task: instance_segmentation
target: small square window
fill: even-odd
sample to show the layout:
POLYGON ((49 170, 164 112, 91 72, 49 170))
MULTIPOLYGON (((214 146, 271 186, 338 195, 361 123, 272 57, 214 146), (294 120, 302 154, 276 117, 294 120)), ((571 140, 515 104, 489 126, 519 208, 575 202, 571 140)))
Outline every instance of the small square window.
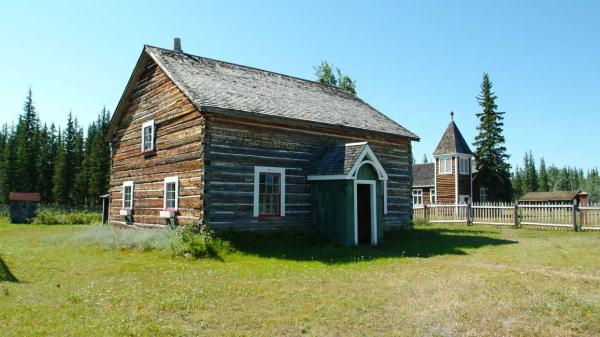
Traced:
POLYGON ((443 157, 439 159, 439 173, 442 174, 452 174, 452 157, 443 157))

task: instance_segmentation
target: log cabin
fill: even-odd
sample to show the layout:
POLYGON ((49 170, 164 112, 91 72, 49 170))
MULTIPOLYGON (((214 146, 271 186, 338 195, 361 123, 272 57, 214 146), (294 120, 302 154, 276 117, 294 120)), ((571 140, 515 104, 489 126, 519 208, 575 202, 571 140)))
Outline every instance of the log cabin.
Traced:
POLYGON ((144 47, 110 122, 106 137, 111 143, 111 164, 109 222, 114 225, 154 228, 190 223, 218 229, 263 230, 315 227, 323 234, 344 245, 375 244, 381 241, 384 231, 409 227, 411 223, 411 141, 418 141, 418 137, 356 96, 333 86, 259 69, 184 53, 177 38, 173 50, 149 46, 144 47))

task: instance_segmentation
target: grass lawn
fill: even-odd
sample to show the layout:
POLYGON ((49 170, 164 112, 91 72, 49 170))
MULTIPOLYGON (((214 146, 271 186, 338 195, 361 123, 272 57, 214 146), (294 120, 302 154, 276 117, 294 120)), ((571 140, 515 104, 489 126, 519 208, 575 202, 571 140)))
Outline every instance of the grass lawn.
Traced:
POLYGON ((158 251, 112 250, 79 244, 73 239, 83 226, 45 226, 0 224, 0 270, 0 279, 9 272, 19 281, 0 281, 0 335, 14 336, 47 335, 62 336, 189 335, 314 336, 492 336, 505 335, 538 336, 600 336, 600 233, 583 233, 448 226, 421 226, 387 241, 379 248, 346 248, 331 246, 296 246, 276 240, 255 237, 234 244, 241 252, 227 255, 223 261, 186 259, 158 251))

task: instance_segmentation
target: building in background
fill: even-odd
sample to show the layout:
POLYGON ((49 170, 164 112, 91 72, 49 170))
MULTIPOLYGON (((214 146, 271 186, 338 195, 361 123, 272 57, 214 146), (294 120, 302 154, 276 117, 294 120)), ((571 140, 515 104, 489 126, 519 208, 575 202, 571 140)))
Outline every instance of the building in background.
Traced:
POLYGON ((433 153, 433 163, 417 164, 412 165, 413 182, 412 187, 412 205, 419 205, 437 203, 453 204, 466 203, 470 201, 487 201, 488 189, 477 184, 476 176, 477 172, 474 163, 474 155, 453 119, 455 113, 451 112, 451 120, 433 153))

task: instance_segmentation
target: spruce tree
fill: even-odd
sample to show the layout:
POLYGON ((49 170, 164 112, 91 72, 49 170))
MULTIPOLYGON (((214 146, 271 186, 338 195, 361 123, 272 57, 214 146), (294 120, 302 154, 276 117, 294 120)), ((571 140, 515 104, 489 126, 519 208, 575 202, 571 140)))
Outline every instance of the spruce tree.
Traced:
POLYGON ((24 102, 23 111, 19 118, 16 131, 15 140, 16 161, 15 166, 16 171, 19 172, 19 178, 16 182, 15 190, 22 192, 36 192, 38 189, 38 174, 37 165, 39 154, 39 121, 33 101, 32 92, 30 88, 24 102))
POLYGON ((52 191, 54 200, 56 204, 61 205, 67 205, 70 203, 69 194, 69 188, 68 183, 66 177, 68 173, 67 170, 66 153, 61 130, 59 129, 58 133, 57 142, 57 149, 56 153, 53 177, 52 182, 53 186, 52 191))
POLYGON ((530 150, 530 152, 525 154, 524 160, 525 168, 525 182, 526 192, 534 192, 538 191, 539 187, 538 182, 538 176, 533 155, 530 150))
POLYGON ((95 122, 88 128, 87 143, 86 167, 88 178, 88 203, 91 205, 97 205, 100 201, 99 196, 106 193, 108 190, 110 163, 110 151, 109 144, 103 139, 109 123, 110 116, 106 108, 103 108, 95 122))
POLYGON ((543 192, 545 192, 549 191, 549 187, 548 174, 546 170, 546 167, 544 158, 543 157, 540 159, 539 180, 539 190, 543 192))
POLYGON ((427 164, 429 162, 428 158, 426 154, 424 154, 423 158, 422 163, 427 164))
POLYGON ((42 202, 46 203, 50 203, 53 201, 52 196, 52 177, 54 173, 54 158, 56 154, 55 149, 56 136, 55 133, 54 124, 50 126, 50 129, 45 123, 40 132, 39 158, 37 167, 39 175, 38 180, 38 187, 42 202))
POLYGON ((15 134, 14 124, 11 128, 7 128, 5 132, 6 138, 2 153, 0 153, 0 202, 4 203, 8 203, 9 192, 12 192, 16 190, 17 173, 16 168, 15 134))
POLYGON ((476 148, 475 157, 478 167, 478 176, 483 186, 488 186, 490 194, 489 196, 491 201, 509 201, 513 198, 510 174, 510 164, 507 162, 509 158, 505 145, 505 139, 503 135, 503 118, 504 112, 497 111, 496 96, 492 90, 492 84, 487 73, 484 73, 481 88, 481 93, 477 98, 478 103, 483 110, 475 115, 479 118, 478 134, 475 138, 474 144, 476 148))

